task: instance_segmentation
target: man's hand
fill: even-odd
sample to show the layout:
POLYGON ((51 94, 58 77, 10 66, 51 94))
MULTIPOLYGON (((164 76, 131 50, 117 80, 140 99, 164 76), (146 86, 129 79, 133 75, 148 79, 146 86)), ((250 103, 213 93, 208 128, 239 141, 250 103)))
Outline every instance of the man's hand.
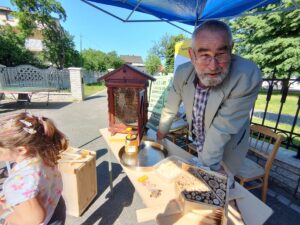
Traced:
POLYGON ((159 131, 157 133, 157 141, 159 142, 163 141, 161 140, 167 136, 167 134, 164 134, 159 131))

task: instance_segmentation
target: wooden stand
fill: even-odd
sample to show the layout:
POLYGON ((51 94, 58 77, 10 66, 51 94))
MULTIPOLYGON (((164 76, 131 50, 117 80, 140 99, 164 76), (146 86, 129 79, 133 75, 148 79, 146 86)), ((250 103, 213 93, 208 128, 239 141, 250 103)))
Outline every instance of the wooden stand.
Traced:
POLYGON ((117 133, 127 133, 125 128, 132 127, 132 133, 138 134, 140 141, 141 139, 148 119, 147 115, 148 111, 148 105, 147 88, 149 85, 149 80, 153 81, 156 79, 150 75, 143 72, 127 64, 125 64, 117 69, 101 77, 99 80, 105 80, 105 86, 107 87, 108 99, 109 127, 108 129, 113 136, 117 133))

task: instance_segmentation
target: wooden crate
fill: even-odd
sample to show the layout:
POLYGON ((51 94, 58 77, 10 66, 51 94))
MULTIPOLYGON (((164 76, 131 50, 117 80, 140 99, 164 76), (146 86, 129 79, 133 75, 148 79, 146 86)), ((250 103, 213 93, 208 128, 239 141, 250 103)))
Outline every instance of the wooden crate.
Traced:
POLYGON ((63 153, 58 165, 60 171, 62 175, 63 185, 63 190, 62 195, 66 203, 67 214, 77 217, 81 215, 91 202, 97 193, 96 161, 96 156, 95 152, 90 151, 86 150, 82 150, 71 148, 63 153))

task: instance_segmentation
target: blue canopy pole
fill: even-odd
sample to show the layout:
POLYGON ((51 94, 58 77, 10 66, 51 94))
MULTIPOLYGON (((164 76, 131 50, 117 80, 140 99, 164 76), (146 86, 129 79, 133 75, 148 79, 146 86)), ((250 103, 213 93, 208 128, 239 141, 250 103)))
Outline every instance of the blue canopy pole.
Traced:
POLYGON ((202 15, 207 2, 207 0, 201 0, 203 1, 198 1, 197 3, 196 12, 195 27, 196 28, 199 24, 200 20, 199 17, 200 19, 202 15), (201 4, 198 4, 199 3, 201 4))
POLYGON ((130 17, 135 11, 138 7, 142 1, 143 0, 140 0, 138 5, 133 9, 131 13, 127 18, 126 20, 122 19, 122 18, 115 15, 93 4, 86 0, 80 0, 83 2, 105 13, 123 22, 158 22, 165 22, 177 28, 190 34, 192 33, 189 31, 171 22, 166 19, 157 17, 158 16, 153 15, 145 10, 142 10, 143 12, 153 16, 159 18, 159 20, 128 20, 130 17))
POLYGON ((139 1, 132 11, 131 12, 126 19, 127 22, 131 16, 139 6, 141 4, 142 0, 139 0, 139 1))

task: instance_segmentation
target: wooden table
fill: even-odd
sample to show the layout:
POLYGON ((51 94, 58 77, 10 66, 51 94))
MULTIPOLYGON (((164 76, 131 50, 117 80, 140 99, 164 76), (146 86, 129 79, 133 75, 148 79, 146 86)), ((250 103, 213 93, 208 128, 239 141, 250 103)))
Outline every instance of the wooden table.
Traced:
POLYGON ((2 87, 0 90, 0 95, 1 93, 6 94, 11 94, 11 95, 17 102, 21 102, 30 103, 31 101, 32 95, 39 92, 48 92, 47 97, 47 105, 48 107, 50 91, 51 92, 53 92, 59 90, 56 88, 52 88, 34 87, 30 87, 22 86, 24 87, 15 86, 12 86, 8 87, 2 87), (15 98, 14 94, 17 94, 19 98, 15 98))
MULTIPOLYGON (((148 217, 154 219, 156 215, 164 211, 166 206, 174 199, 176 198, 174 186, 173 184, 166 182, 162 182, 162 179, 158 177, 155 171, 139 171, 133 170, 122 165, 119 158, 118 153, 121 148, 124 144, 123 139, 125 140, 125 134, 117 134, 112 137, 107 128, 102 128, 100 132, 108 145, 111 158, 114 155, 133 185, 143 201, 146 207, 145 212, 151 212, 152 215, 148 217), (156 184, 156 187, 162 190, 161 195, 157 198, 150 197, 150 193, 144 185, 138 181, 138 178, 146 174, 151 182, 156 184)), ((231 199, 236 199, 237 206, 244 221, 235 221, 236 216, 232 215, 232 221, 230 218, 230 208, 229 211, 229 219, 231 224, 243 224, 243 222, 247 225, 262 225, 269 217, 272 213, 272 209, 265 204, 244 188, 237 183, 236 182, 235 189, 231 189, 229 195, 231 199)), ((175 155, 187 160, 193 156, 170 141, 165 139, 163 143, 164 146, 168 151, 169 156, 175 155)), ((109 165, 111 191, 113 191, 112 178, 112 172, 111 159, 109 165)))

